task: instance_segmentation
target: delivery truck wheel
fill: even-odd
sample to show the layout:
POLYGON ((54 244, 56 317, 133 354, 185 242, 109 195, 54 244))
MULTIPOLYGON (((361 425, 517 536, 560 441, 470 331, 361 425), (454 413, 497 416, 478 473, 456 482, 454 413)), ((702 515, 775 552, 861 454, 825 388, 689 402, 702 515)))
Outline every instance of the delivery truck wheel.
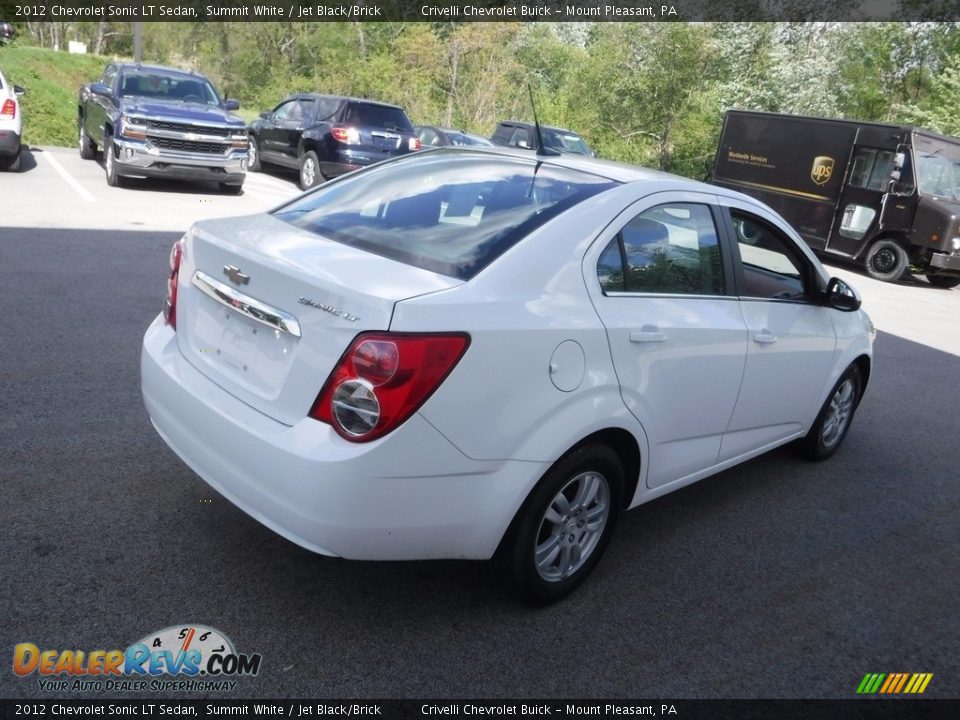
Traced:
POLYGON ((948 289, 956 287, 960 284, 960 277, 956 277, 945 275, 941 275, 927 274, 926 277, 929 283, 935 287, 948 289))
POLYGON ((865 265, 867 272, 872 278, 883 281, 896 281, 902 276, 907 267, 909 260, 905 250, 893 240, 886 239, 875 242, 870 248, 865 259, 865 265))

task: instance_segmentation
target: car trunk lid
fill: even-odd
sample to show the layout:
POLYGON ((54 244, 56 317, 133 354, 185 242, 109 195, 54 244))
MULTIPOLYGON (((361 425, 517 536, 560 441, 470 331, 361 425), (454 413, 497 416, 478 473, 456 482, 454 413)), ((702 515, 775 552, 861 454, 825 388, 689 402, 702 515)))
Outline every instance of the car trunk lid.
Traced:
POLYGON ((217 384, 259 411, 289 426, 306 416, 322 385, 353 338, 361 331, 388 330, 396 301, 453 287, 460 281, 338 243, 292 226, 268 214, 249 217, 207 221, 195 225, 188 238, 181 265, 177 311, 177 331, 180 350, 194 366, 217 384))

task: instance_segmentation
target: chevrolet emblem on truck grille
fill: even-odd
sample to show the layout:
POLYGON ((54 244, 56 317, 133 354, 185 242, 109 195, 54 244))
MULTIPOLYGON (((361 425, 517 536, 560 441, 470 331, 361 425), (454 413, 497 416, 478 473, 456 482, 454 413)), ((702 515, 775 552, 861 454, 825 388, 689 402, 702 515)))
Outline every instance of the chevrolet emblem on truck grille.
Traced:
POLYGON ((238 267, 230 265, 226 265, 223 269, 224 274, 230 279, 230 281, 237 285, 244 285, 249 283, 250 277, 247 275, 242 273, 238 267))

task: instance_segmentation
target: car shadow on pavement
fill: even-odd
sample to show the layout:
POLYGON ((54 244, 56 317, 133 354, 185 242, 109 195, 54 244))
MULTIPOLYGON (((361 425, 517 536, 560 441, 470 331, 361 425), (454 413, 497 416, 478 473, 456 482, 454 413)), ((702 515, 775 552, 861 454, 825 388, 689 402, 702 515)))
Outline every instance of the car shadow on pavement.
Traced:
POLYGON ((33 152, 42 152, 41 148, 31 148, 24 144, 21 148, 21 152, 19 173, 26 173, 35 170, 39 164, 33 152))

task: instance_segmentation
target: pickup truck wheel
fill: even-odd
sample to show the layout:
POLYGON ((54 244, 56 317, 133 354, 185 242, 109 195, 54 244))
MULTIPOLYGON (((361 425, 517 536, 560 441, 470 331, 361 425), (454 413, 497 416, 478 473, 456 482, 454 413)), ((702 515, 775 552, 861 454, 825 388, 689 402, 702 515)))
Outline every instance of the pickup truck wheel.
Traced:
POLYGON ((220 183, 220 187, 221 191, 231 195, 241 195, 243 186, 242 183, 240 184, 220 183))
POLYGON ((248 142, 248 168, 250 171, 257 172, 261 171, 260 153, 259 152, 258 142, 255 136, 251 135, 248 142))
POLYGON ((123 178, 117 172, 115 154, 112 139, 108 136, 104 138, 104 147, 103 147, 105 171, 107 184, 112 187, 119 187, 123 185, 123 178))
POLYGON ((948 289, 956 287, 960 284, 960 278, 951 276, 927 274, 926 277, 928 281, 932 286, 940 288, 948 289))
POLYGON ((79 142, 79 152, 81 158, 87 160, 95 158, 96 147, 85 131, 81 123, 78 128, 79 142))
POLYGON ((302 190, 307 190, 319 184, 324 179, 320 171, 318 158, 315 152, 311 150, 303 154, 300 158, 299 167, 300 165, 299 185, 302 190))
POLYGON ((867 272, 872 278, 883 281, 896 281, 903 275, 907 267, 909 260, 905 250, 898 244, 891 240, 879 240, 871 246, 865 259, 865 265, 867 272))

